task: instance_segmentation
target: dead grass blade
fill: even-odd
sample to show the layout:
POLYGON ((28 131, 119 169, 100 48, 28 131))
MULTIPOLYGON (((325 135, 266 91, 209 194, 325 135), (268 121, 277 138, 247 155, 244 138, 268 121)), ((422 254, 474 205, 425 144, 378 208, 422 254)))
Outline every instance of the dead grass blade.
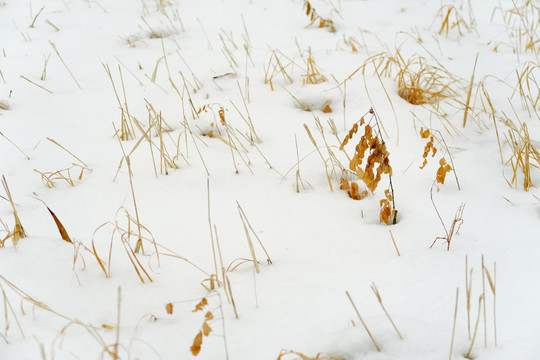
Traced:
POLYGON ((12 240, 15 247, 19 240, 27 236, 23 226, 22 225, 20 220, 10 191, 5 177, 6 176, 2 175, 2 184, 4 188, 5 192, 12 207, 14 217, 15 225, 14 229, 10 235, 8 235, 12 240))

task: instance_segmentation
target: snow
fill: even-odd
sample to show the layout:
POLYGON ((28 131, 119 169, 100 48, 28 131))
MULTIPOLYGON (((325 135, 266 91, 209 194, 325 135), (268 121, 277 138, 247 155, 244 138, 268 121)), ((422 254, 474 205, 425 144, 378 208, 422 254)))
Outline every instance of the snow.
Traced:
MULTIPOLYGON (((4 188, 0 188, 0 261, 0 334, 0 359, 194 359, 190 349, 208 310, 214 315, 209 336, 204 337, 198 359, 277 359, 283 348, 314 357, 320 352, 344 359, 463 359, 471 344, 467 316, 466 259, 471 270, 470 334, 480 319, 471 354, 473 359, 537 359, 540 348, 536 335, 540 329, 538 298, 540 215, 540 192, 536 186, 523 191, 523 173, 518 169, 517 184, 510 186, 512 150, 508 140, 510 128, 504 118, 527 125, 534 148, 540 145, 540 105, 524 107, 517 88, 517 74, 532 65, 530 96, 538 96, 539 46, 527 50, 517 35, 523 24, 508 12, 514 3, 472 1, 314 0, 309 2, 322 19, 331 19, 337 32, 311 24, 302 0, 199 0, 84 1, 76 0, 0 1, 0 173, 4 175, 26 235, 15 246, 9 236, 16 223, 4 188), (338 148, 348 131, 370 108, 375 109, 390 156, 398 222, 390 226, 379 222, 379 202, 389 184, 386 174, 373 195, 355 202, 339 189, 340 170, 334 174, 325 141, 346 169, 349 160, 338 148), (433 66, 443 67, 458 81, 457 94, 432 105, 411 105, 398 96, 397 66, 378 77, 369 58, 381 53, 395 55, 398 48, 405 61, 417 54, 433 66), (456 166, 430 196, 442 149, 420 170, 425 140, 418 135, 421 126, 440 131, 456 166), (163 146, 179 168, 164 170, 160 161, 161 140, 154 125, 147 140, 133 124, 135 138, 121 142, 114 132, 121 127, 122 108, 148 131, 149 117, 163 119, 163 146), (472 28, 439 33, 445 9, 452 5, 472 28), (209 292, 210 276, 221 266, 218 243, 239 318, 223 285, 209 292), (460 232, 452 237, 449 251, 445 239, 433 240, 446 234, 433 203, 448 229, 459 206, 465 204, 460 232), (48 188, 39 174, 70 168, 74 163, 85 167, 72 169, 73 186, 61 179, 48 188), (137 254, 139 277, 125 249, 136 249, 138 225, 127 221, 126 212, 143 225, 144 251, 137 254), (309 53, 326 81, 305 85, 309 53), (251 255, 239 207, 243 210, 260 269, 257 274, 252 260, 233 267, 251 255), (477 53, 478 57, 467 125, 462 127, 464 105, 477 53), (481 83, 486 87, 497 115, 495 120, 483 109, 481 83), (396 333, 370 287, 375 284, 403 339, 396 333), (64 241, 41 199, 60 220, 74 244, 64 241), (344 292, 348 291, 381 351, 377 351, 344 292), (275 70, 278 57, 292 82, 276 71, 271 87, 264 79, 275 70), (454 342, 450 356, 456 294, 459 289, 454 342), (192 312, 202 297, 210 304, 201 312, 192 312), (322 153, 322 160, 303 126, 308 127, 322 153), (487 276, 496 280, 496 304, 487 276), (94 255, 93 248, 105 265, 107 277, 94 255), (230 132, 219 121, 221 108, 230 132), (338 135, 333 135, 329 120, 334 120, 338 135), (131 176, 123 154, 130 155, 131 176), (353 37, 357 52, 345 43, 353 37), (330 173, 333 191, 329 187, 325 169, 330 173), (503 164, 499 150, 497 129, 501 140, 503 164), (367 61, 367 67, 347 79, 367 61), (231 136, 237 150, 231 155, 231 136), (479 297, 485 294, 479 316, 479 297), (270 264, 257 236, 272 260, 270 264), (447 116, 441 121, 434 109, 447 116), (332 113, 321 111, 329 103, 332 113), (305 186, 297 183, 297 170, 305 186), (165 309, 172 302, 172 315, 165 309)), ((539 23, 540 4, 531 1, 525 16, 539 23)), ((539 185, 540 173, 531 159, 531 183, 539 185)), ((345 148, 351 157, 361 133, 345 148)), ((531 34, 539 41, 537 25, 531 34)))

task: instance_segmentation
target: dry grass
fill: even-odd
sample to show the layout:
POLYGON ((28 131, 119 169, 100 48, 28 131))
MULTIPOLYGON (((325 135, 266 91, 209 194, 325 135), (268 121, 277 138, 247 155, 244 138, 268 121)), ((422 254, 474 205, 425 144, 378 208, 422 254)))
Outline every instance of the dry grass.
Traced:
POLYGON ((505 175, 505 179, 510 186, 517 188, 520 181, 519 172, 523 176, 521 181, 523 190, 528 191, 533 185, 531 174, 531 169, 540 169, 540 153, 533 144, 529 134, 527 125, 524 123, 517 125, 508 119, 507 124, 509 127, 508 131, 505 135, 512 152, 510 157, 505 163, 505 167, 510 168, 511 172, 511 176, 510 178, 505 175))
POLYGON ((2 175, 2 183, 6 195, 8 200, 12 207, 15 225, 13 230, 3 239, 0 242, 1 245, 4 246, 6 240, 11 239, 15 247, 19 240, 26 237, 27 235, 24 228, 21 223, 14 201, 7 183, 7 181, 4 175, 2 175))
POLYGON ((378 352, 381 352, 381 350, 367 326, 359 312, 353 300, 348 291, 346 291, 346 294, 354 310, 363 326, 371 340, 378 352))
POLYGON ((246 215, 239 203, 237 201, 238 210, 246 235, 246 236, 252 257, 256 272, 259 273, 260 271, 259 265, 257 261, 253 244, 253 241, 251 240, 250 231, 257 240, 260 246, 263 250, 266 256, 267 263, 270 265, 273 263, 267 251, 262 242, 248 220, 246 215))
POLYGON ((310 18, 310 24, 306 26, 306 28, 316 24, 318 28, 324 28, 328 29, 328 31, 332 32, 336 32, 336 28, 335 28, 333 20, 321 17, 313 7, 309 1, 305 0, 304 3, 304 7, 306 15, 310 18))
POLYGON ((111 268, 113 244, 115 241, 120 241, 123 248, 132 265, 135 272, 142 283, 153 281, 145 268, 141 263, 131 245, 131 238, 137 238, 136 246, 141 244, 143 240, 151 243, 154 247, 155 253, 159 260, 160 253, 158 250, 158 245, 153 237, 152 233, 145 226, 141 224, 130 214, 126 208, 122 207, 116 213, 114 222, 107 222, 96 228, 92 237, 92 253, 95 257, 101 269, 107 278, 111 278, 111 268), (105 261, 98 253, 95 244, 96 237, 108 228, 110 235, 108 261, 105 261), (140 229, 140 233, 134 229, 140 229))
POLYGON ((277 49, 272 50, 264 67, 265 77, 264 83, 269 85, 273 91, 274 87, 275 78, 280 75, 284 79, 285 83, 292 84, 294 81, 290 74, 289 74, 295 66, 299 67, 295 62, 277 49))
POLYGON ((522 108, 527 111, 531 118, 533 113, 540 119, 538 112, 540 109, 540 84, 538 78, 540 78, 540 63, 527 62, 518 69, 516 71, 517 82, 510 100, 518 93, 521 101, 522 108))
POLYGON ((317 84, 328 81, 321 73, 312 56, 311 47, 307 51, 308 55, 306 61, 306 72, 303 76, 303 84, 317 84))
POLYGON ((540 6, 537 2, 529 0, 517 0, 512 2, 512 7, 504 12, 503 17, 505 23, 511 27, 511 32, 517 36, 517 45, 515 48, 518 52, 523 50, 526 52, 530 51, 534 54, 538 55, 540 51, 540 6))
POLYGON ((343 359, 333 355, 323 353, 319 353, 313 357, 308 356, 300 352, 295 351, 291 350, 282 350, 276 360, 343 360, 343 359))
POLYGON ((472 32, 472 25, 466 22, 458 9, 454 5, 448 4, 441 6, 436 15, 434 21, 439 18, 441 21, 441 25, 439 29, 438 34, 444 34, 448 36, 450 30, 456 30, 460 37, 466 32, 472 32))
POLYGON ((397 52, 399 69, 396 76, 398 87, 398 95, 408 102, 414 105, 432 104, 449 97, 457 95, 453 87, 457 80, 445 69, 441 67, 430 65, 425 57, 417 56, 413 56, 405 61, 398 50, 397 52))
POLYGON ((51 189, 55 187, 57 182, 65 182, 74 187, 78 182, 82 181, 83 176, 84 172, 90 170, 82 165, 73 163, 69 168, 67 168, 49 172, 45 171, 43 172, 36 169, 33 170, 40 174, 42 181, 47 188, 51 189), (73 176, 72 172, 78 173, 79 175, 73 176))

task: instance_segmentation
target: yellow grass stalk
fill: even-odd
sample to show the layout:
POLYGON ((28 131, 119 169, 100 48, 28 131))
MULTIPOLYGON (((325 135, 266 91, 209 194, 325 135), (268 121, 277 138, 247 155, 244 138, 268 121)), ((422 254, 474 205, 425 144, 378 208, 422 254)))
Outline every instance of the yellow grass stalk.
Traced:
POLYGON ((328 172, 327 164, 327 160, 325 160, 318 146, 309 129, 307 125, 305 123, 304 126, 310 140, 315 147, 320 157, 323 162, 329 187, 331 191, 333 191, 333 187, 331 181, 331 177, 329 173, 328 172))
POLYGON ((76 84, 79 88, 80 89, 82 88, 71 71, 67 65, 62 58, 56 46, 53 42, 49 41, 50 44, 54 50, 60 60, 66 69, 69 73, 76 84))
POLYGON ((464 356, 464 357, 468 359, 472 359, 471 354, 477 333, 478 327, 480 321, 482 304, 484 299, 484 295, 480 295, 479 299, 478 314, 477 319, 474 330, 470 346, 467 352, 464 356))
POLYGON ((382 298, 375 284, 376 283, 372 283, 371 288, 375 295, 380 305, 389 321, 401 340, 403 340, 403 338, 397 327, 387 311, 382 301, 382 298))
POLYGON ((395 249, 398 255, 399 257, 400 255, 400 253, 394 238, 393 234, 391 230, 389 230, 390 235, 395 249))
POLYGON ((456 299, 454 315, 453 321, 453 325, 452 332, 450 349, 449 360, 452 360, 452 356, 454 341, 456 324, 457 316, 458 305, 459 293, 459 288, 457 288, 456 291, 456 299))
MULTIPOLYGON (((26 160, 30 160, 30 157, 12 141, 0 131, 0 136, 4 137, 4 138, 18 150, 28 159, 26 160)), ((0 102, 0 106, 1 108, 1 104, 0 102)))
POLYGON ((468 94, 467 97, 464 110, 463 126, 464 128, 466 124, 469 107, 472 91, 474 84, 474 76, 478 58, 478 54, 477 52, 473 69, 471 76, 468 94))
POLYGON ((346 291, 346 294, 352 305, 358 317, 364 328, 368 334, 372 342, 376 348, 378 352, 381 352, 381 350, 379 346, 373 337, 366 324, 360 314, 355 304, 348 291, 346 291))
POLYGON ((22 75, 20 75, 20 79, 21 78, 38 87, 46 91, 51 94, 53 94, 54 93, 50 90, 32 81, 26 77, 22 75))
POLYGON ((496 262, 494 262, 494 274, 493 279, 491 276, 487 268, 484 268, 494 299, 493 304, 493 308, 494 328, 494 342, 496 347, 497 345, 497 332, 496 311, 496 262))
MULTIPOLYGON (((246 226, 250 229, 252 233, 263 250, 266 256, 267 263, 271 265, 272 261, 267 251, 262 242, 253 228, 250 223, 244 211, 238 201, 237 202, 238 210, 247 235, 250 242, 251 242, 246 226)), ((253 260, 256 262, 255 257, 253 260)), ((252 248, 252 244, 250 247, 252 248)))
POLYGON ((2 175, 2 183, 9 202, 12 206, 15 223, 15 227, 10 236, 13 242, 14 246, 16 246, 19 240, 26 237, 27 235, 22 225, 20 220, 10 191, 8 186, 7 181, 4 175, 2 175))

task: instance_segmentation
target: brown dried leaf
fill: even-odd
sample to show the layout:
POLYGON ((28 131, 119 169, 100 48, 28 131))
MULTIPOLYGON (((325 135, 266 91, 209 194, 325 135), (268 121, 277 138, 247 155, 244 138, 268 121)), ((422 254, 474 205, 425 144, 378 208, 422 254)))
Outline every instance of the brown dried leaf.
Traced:
POLYGON ((331 113, 332 111, 331 107, 328 105, 326 105, 323 110, 323 113, 331 113))
POLYGON ((47 206, 46 206, 49 212, 53 218, 58 229, 63 240, 65 240, 65 241, 73 244, 73 243, 68 234, 66 230, 62 224, 52 210, 47 206))
POLYGON ((195 308, 192 312, 202 311, 204 307, 204 306, 208 305, 208 302, 206 298, 202 298, 202 300, 197 304, 195 308))
POLYGON ((446 163, 446 161, 443 156, 443 158, 441 158, 439 162, 440 166, 438 170, 436 175, 436 179, 437 183, 444 184, 445 178, 447 173, 452 170, 452 167, 446 163))
POLYGON ((198 355, 201 349, 203 335, 202 331, 199 331, 199 332, 194 339, 193 343, 190 349, 193 355, 196 356, 198 355))
POLYGON ((214 319, 214 318, 213 314, 209 311, 205 314, 205 320, 208 320, 206 321, 210 320, 214 319))
POLYGON ((172 303, 168 303, 167 305, 166 303, 166 310, 167 314, 173 314, 173 305, 172 303))
POLYGON ((212 330, 212 328, 206 323, 208 322, 204 322, 202 327, 202 331, 204 335, 204 336, 208 336, 212 330))
POLYGON ((343 190, 349 190, 350 188, 349 182, 345 179, 344 178, 340 178, 340 189, 343 190))
POLYGON ((430 132, 429 129, 425 129, 421 128, 420 133, 421 138, 426 139, 430 136, 430 132))

